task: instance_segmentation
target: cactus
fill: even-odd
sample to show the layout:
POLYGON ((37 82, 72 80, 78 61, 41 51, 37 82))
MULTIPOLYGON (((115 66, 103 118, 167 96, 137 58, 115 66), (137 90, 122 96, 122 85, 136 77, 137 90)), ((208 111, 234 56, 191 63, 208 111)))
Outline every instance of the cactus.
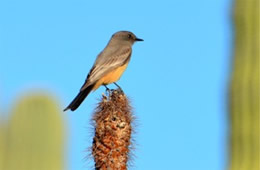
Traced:
POLYGON ((20 99, 13 109, 11 113, 11 117, 7 127, 7 141, 6 145, 7 149, 5 161, 5 170, 64 170, 64 156, 64 124, 63 120, 61 116, 61 109, 57 105, 56 101, 50 97, 44 94, 32 94, 24 97, 20 99))
POLYGON ((231 76, 230 95, 230 161, 229 170, 260 170, 259 163, 260 158, 259 155, 259 114, 259 75, 259 22, 259 0, 236 0, 234 5, 234 16, 235 38, 233 71, 231 76))
POLYGON ((103 96, 102 100, 99 104, 93 116, 94 125, 95 131, 95 135, 93 141, 92 150, 92 154, 94 158, 95 164, 95 169, 100 170, 106 170, 110 169, 117 170, 126 170, 129 157, 131 140, 132 128, 133 116, 131 111, 131 107, 128 100, 125 95, 118 90, 114 90, 109 96, 103 96))

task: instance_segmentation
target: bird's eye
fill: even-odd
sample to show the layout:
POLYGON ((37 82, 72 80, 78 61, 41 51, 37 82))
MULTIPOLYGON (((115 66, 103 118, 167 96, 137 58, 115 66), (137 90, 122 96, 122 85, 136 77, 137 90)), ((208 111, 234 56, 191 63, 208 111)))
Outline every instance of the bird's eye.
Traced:
POLYGON ((132 38, 132 35, 130 34, 128 34, 128 38, 132 38))

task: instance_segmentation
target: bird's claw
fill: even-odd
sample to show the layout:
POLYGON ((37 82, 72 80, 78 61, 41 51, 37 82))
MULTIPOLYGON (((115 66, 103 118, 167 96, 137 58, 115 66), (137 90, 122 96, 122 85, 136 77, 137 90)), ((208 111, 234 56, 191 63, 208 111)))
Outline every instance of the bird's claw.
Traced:
POLYGON ((121 87, 118 87, 117 91, 120 93, 124 94, 124 92, 121 87))
POLYGON ((116 83, 113 83, 118 87, 117 91, 118 91, 123 94, 124 94, 124 93, 121 87, 116 83))
POLYGON ((113 90, 109 89, 105 84, 104 86, 106 89, 106 93, 109 97, 111 95, 111 91, 113 90))

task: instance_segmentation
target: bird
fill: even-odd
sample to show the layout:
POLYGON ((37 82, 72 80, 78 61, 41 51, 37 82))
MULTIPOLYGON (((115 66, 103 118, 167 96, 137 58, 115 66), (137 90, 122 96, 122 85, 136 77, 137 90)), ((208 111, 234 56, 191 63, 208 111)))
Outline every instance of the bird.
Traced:
POLYGON ((76 97, 73 100, 64 110, 65 111, 69 110, 74 111, 78 108, 91 91, 98 89, 102 84, 108 91, 107 85, 113 83, 121 89, 119 85, 116 83, 120 78, 127 67, 131 57, 132 51, 132 46, 135 42, 140 41, 144 41, 143 39, 137 38, 135 34, 129 31, 119 31, 113 34, 105 48, 99 54, 96 59, 85 80, 85 81, 76 97))

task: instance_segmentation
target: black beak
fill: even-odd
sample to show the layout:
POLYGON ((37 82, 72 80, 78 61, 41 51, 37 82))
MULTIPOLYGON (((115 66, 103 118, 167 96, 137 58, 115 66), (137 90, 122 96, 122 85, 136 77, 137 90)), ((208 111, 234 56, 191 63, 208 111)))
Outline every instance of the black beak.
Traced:
POLYGON ((135 41, 145 41, 143 39, 137 38, 136 37, 135 41))

